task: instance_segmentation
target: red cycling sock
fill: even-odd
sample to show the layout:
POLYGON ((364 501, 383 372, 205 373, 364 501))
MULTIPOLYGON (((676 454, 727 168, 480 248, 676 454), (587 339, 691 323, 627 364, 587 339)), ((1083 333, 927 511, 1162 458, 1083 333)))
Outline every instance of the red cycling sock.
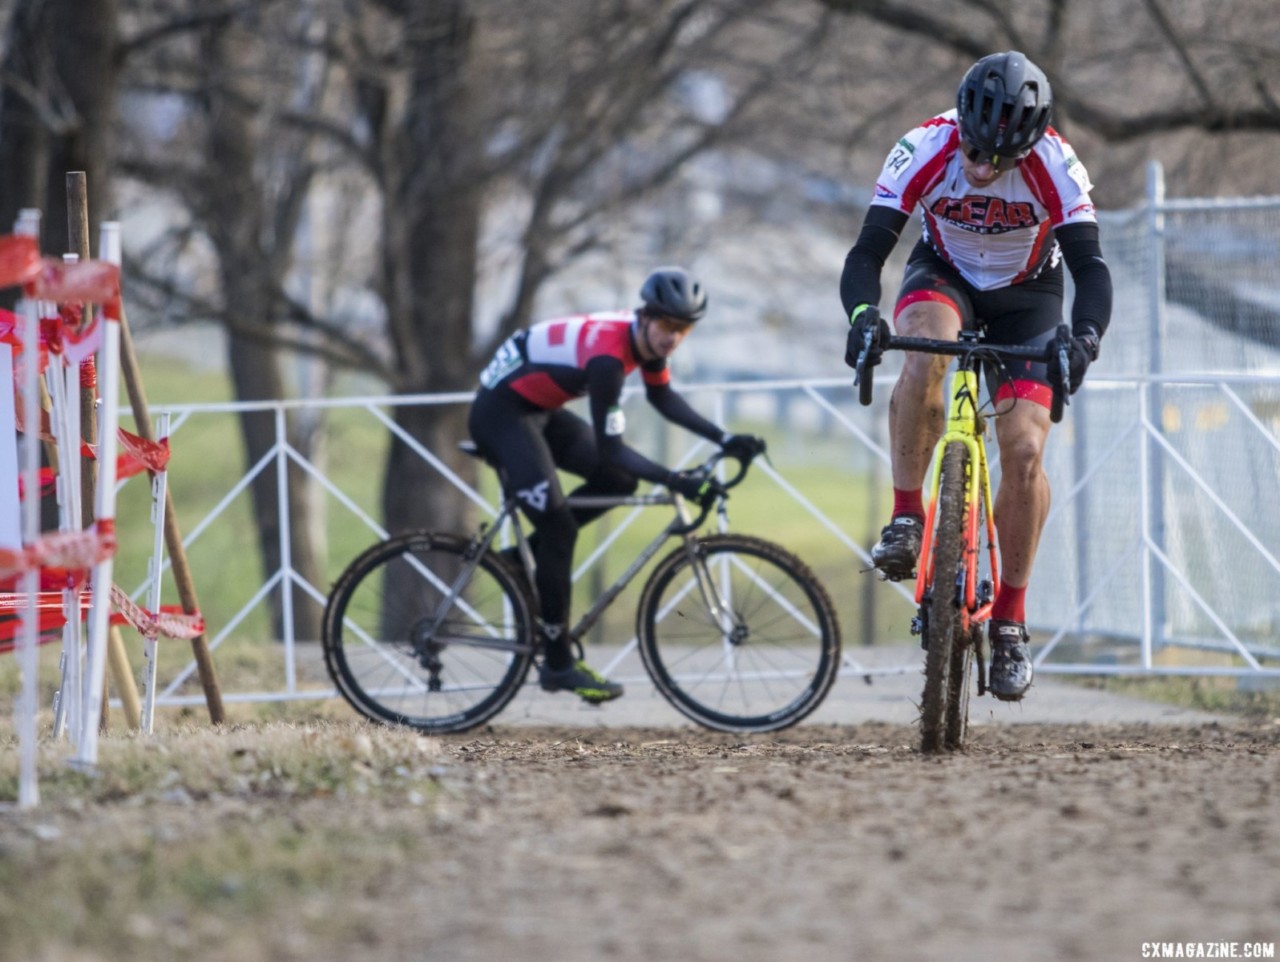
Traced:
POLYGON ((993 605, 991 616, 992 620, 1001 620, 1025 623, 1025 599, 1027 586, 1015 587, 1002 580, 993 605))
POLYGON ((901 489, 894 487, 894 498, 893 517, 904 515, 910 515, 923 519, 925 514, 922 497, 922 489, 918 488, 909 490, 901 489))

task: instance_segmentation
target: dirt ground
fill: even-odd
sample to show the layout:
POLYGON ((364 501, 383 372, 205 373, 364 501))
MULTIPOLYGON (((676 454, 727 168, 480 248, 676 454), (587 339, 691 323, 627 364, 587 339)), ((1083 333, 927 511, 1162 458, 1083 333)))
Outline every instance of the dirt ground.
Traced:
POLYGON ((429 958, 449 959, 1139 959, 1143 942, 1200 940, 1280 941, 1280 725, 1252 729, 1131 727, 1115 728, 1013 726, 983 728, 963 757, 921 758, 910 728, 868 724, 854 728, 804 728, 772 738, 736 739, 670 731, 505 731, 455 746, 442 777, 449 800, 435 820, 443 858, 437 869, 410 882, 413 899, 429 913, 429 958))
MULTIPOLYGON (((405 834, 415 840, 403 861, 360 891, 315 894, 324 913, 343 913, 359 924, 324 928, 306 913, 273 920, 252 951, 185 951, 184 958, 347 960, 761 960, 938 959, 1119 960, 1149 957, 1144 942, 1280 943, 1280 721, 1183 726, 986 725, 975 731, 969 752, 939 759, 917 754, 913 728, 880 723, 846 726, 808 725, 773 736, 724 736, 691 729, 500 727, 438 743, 429 771, 439 793, 422 807, 318 798, 261 800, 317 833, 362 826, 372 843, 405 834)), ((64 846, 102 831, 112 818, 149 819, 176 834, 247 816, 242 802, 215 799, 194 805, 100 806, 69 819, 52 810, 64 846)))

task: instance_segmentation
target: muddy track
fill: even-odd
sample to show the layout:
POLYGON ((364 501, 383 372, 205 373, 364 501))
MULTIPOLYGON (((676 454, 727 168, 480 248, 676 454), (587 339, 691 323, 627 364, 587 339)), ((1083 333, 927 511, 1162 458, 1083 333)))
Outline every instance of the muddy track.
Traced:
POLYGON ((1280 725, 1194 727, 987 726, 976 732, 970 752, 942 759, 920 756, 911 727, 805 727, 775 736, 746 738, 656 729, 505 729, 450 744, 440 777, 446 798, 431 827, 439 834, 441 863, 405 882, 415 902, 431 906, 432 959, 982 959, 1139 959, 1143 942, 1162 940, 1280 940, 1280 725))
MULTIPOLYGON (((0 854, 22 863, 20 893, 39 881, 55 887, 69 920, 90 895, 52 875, 59 863, 85 851, 123 867, 110 883, 124 906, 111 912, 124 932, 112 943, 103 928, 42 935, 43 959, 189 959, 258 962, 350 960, 482 962, 875 960, 1138 960, 1146 942, 1280 941, 1280 723, 1198 725, 983 725, 973 731, 971 750, 948 758, 919 755, 914 727, 881 723, 803 726, 772 736, 729 736, 689 729, 504 726, 422 744, 426 788, 415 802, 400 792, 330 795, 249 790, 107 798, 91 806, 55 804, 33 816, 6 815, 0 854), (268 853, 280 836, 299 852, 337 857, 347 873, 312 875, 286 899, 237 915, 226 891, 181 910, 153 892, 151 904, 134 904, 138 871, 183 839, 189 853, 255 843, 268 853)), ((327 751, 375 758, 394 737, 404 753, 405 734, 353 724, 308 736, 327 751)), ((233 757, 252 760, 254 731, 237 733, 233 757)), ((271 871, 294 872, 289 856, 271 871)))

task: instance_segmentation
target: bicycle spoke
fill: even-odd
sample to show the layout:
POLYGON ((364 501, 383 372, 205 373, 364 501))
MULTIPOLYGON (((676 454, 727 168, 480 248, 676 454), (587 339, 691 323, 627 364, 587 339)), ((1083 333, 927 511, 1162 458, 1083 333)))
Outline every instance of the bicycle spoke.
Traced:
POLYGON ((340 579, 325 614, 325 661, 340 691, 355 708, 375 720, 411 725, 427 731, 460 731, 478 724, 499 711, 515 694, 527 673, 532 653, 532 622, 525 596, 508 570, 487 557, 468 562, 469 543, 463 539, 440 536, 409 535, 386 542, 357 559, 340 579))
POLYGON ((826 595, 800 561, 771 543, 742 536, 717 535, 702 540, 695 561, 687 551, 678 550, 660 564, 647 585, 642 599, 640 652, 660 691, 681 711, 700 723, 725 730, 776 730, 801 718, 820 703, 838 668, 838 629, 826 595))

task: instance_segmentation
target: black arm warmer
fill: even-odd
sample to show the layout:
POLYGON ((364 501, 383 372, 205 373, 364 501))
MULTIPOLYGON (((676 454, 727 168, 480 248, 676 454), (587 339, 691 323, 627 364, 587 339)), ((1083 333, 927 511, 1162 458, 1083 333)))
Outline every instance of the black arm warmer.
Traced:
POLYGON ((600 356, 589 361, 586 367, 590 413, 601 466, 614 466, 637 478, 665 485, 670 475, 668 469, 650 460, 624 443, 620 434, 608 434, 607 422, 610 409, 618 407, 625 378, 625 371, 621 361, 614 357, 600 356))
POLYGON ((1075 285, 1075 291, 1072 312, 1072 333, 1078 335, 1092 329, 1100 338, 1105 332, 1110 322, 1112 303, 1112 283, 1109 269, 1102 255, 1098 225, 1091 223, 1081 223, 1055 228, 1055 235, 1075 285))
POLYGON ((881 295, 880 275, 887 258, 894 248, 908 219, 908 215, 888 207, 872 206, 867 213, 857 241, 847 255, 840 286, 840 293, 845 315, 849 315, 857 305, 864 303, 878 306, 881 295))
POLYGON ((695 411, 682 396, 668 384, 646 386, 646 399, 665 419, 717 444, 721 443, 726 433, 716 425, 695 411))

